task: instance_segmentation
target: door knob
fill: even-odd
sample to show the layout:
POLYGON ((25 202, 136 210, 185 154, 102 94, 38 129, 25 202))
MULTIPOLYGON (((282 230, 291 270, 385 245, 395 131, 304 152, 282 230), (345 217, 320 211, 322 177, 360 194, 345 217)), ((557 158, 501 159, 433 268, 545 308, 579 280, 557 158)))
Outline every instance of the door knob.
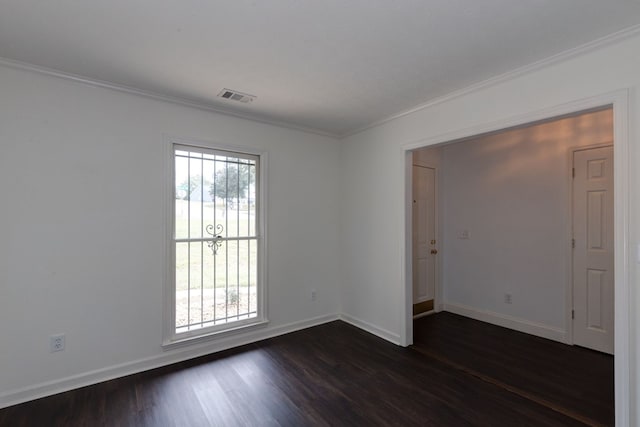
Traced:
POLYGON ((435 249, 433 249, 429 252, 432 254, 436 254, 439 252, 435 249))

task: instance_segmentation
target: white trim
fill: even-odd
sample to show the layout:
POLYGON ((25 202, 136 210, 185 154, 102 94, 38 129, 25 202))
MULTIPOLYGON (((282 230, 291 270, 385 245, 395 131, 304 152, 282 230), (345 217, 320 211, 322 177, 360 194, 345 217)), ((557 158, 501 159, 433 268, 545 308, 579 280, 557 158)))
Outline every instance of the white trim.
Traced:
POLYGON ((629 147, 630 143, 629 132, 630 121, 629 114, 630 89, 622 89, 596 96, 483 124, 420 140, 406 143, 401 148, 399 157, 405 166, 405 215, 401 217, 399 230, 404 237, 400 246, 401 260, 405 268, 401 269, 404 296, 401 306, 401 343, 406 346, 412 342, 413 331, 411 306, 407 304, 407 293, 411 291, 412 284, 407 272, 407 254, 411 254, 406 241, 410 239, 410 226, 407 220, 407 190, 410 186, 407 176, 407 160, 412 150, 437 144, 461 140, 470 137, 537 122, 571 114, 612 105, 614 114, 614 155, 615 243, 615 362, 615 417, 617 426, 626 426, 630 423, 633 407, 631 403, 631 374, 630 343, 634 338, 630 335, 633 330, 630 317, 632 300, 629 279, 629 220, 630 198, 629 147))
POLYGON ((459 90, 453 91, 411 108, 376 121, 364 126, 338 136, 339 139, 344 139, 364 131, 394 120, 414 113, 452 100, 499 84, 537 71, 544 68, 616 43, 632 37, 640 33, 640 25, 635 25, 571 49, 556 54, 541 60, 473 84, 459 90))
POLYGON ((435 293, 433 311, 437 312, 441 311, 442 305, 444 301, 443 283, 444 261, 444 255, 446 248, 444 240, 444 231, 442 226, 442 218, 445 218, 444 213, 444 204, 441 199, 443 180, 441 176, 442 172, 443 152, 441 149, 438 165, 436 169, 436 193, 435 200, 436 208, 435 213, 437 248, 439 253, 436 259, 435 268, 436 279, 435 286, 435 293))
POLYGON ((343 313, 339 315, 340 320, 350 324, 358 328, 368 332, 394 344, 400 345, 400 337, 399 335, 389 331, 381 328, 371 323, 365 321, 343 313))
POLYGON ((162 346, 164 350, 170 350, 176 347, 195 345, 206 340, 219 340, 228 335, 238 335, 256 327, 264 327, 268 322, 268 307, 266 303, 268 284, 266 253, 267 243, 267 181, 268 155, 266 151, 244 146, 218 143, 219 142, 187 138, 164 134, 163 139, 165 159, 164 218, 165 223, 164 232, 165 260, 164 270, 163 338, 162 346), (175 261, 173 233, 174 188, 174 148, 175 144, 256 156, 258 192, 257 211, 258 219, 256 232, 258 245, 258 263, 257 268, 258 286, 256 295, 258 299, 257 317, 179 334, 175 333, 175 294, 174 285, 175 273, 174 269, 175 261))
POLYGON ((565 317, 566 343, 573 346, 573 254, 574 250, 572 242, 574 238, 573 228, 573 188, 574 184, 573 169, 573 149, 577 147, 569 147, 567 154, 567 172, 566 176, 568 188, 568 197, 566 201, 567 210, 566 227, 565 233, 566 237, 565 256, 565 261, 567 268, 565 283, 565 317))
POLYGON ((615 231, 614 256, 615 328, 614 336, 615 418, 616 426, 629 426, 635 411, 635 400, 632 405, 632 397, 637 399, 637 388, 632 396, 630 379, 632 371, 631 366, 630 342, 633 342, 631 318, 630 313, 635 309, 630 288, 629 269, 630 244, 629 239, 630 204, 629 133, 630 126, 629 107, 629 90, 611 94, 614 108, 614 216, 615 231))
POLYGON ((347 132, 341 134, 323 131, 318 129, 295 125, 290 123, 262 118, 254 114, 234 112, 215 106, 210 103, 194 101, 187 98, 169 95, 88 77, 76 74, 11 59, 0 57, 0 65, 9 68, 27 71, 58 78, 64 79, 91 86, 103 88, 211 112, 270 125, 338 139, 343 139, 356 134, 413 113, 466 95, 536 71, 548 66, 562 62, 569 59, 630 38, 640 33, 640 25, 636 25, 608 35, 582 45, 559 53, 544 59, 479 82, 379 120, 347 132))
POLYGON ((175 309, 176 303, 175 299, 176 295, 173 286, 173 275, 175 275, 175 263, 172 236, 174 228, 173 220, 174 214, 172 213, 174 201, 172 196, 175 183, 174 168, 174 157, 173 138, 169 135, 164 134, 163 139, 164 170, 163 215, 164 226, 163 245, 163 296, 162 337, 163 341, 175 334, 175 309))
POLYGON ((403 306, 400 312, 400 319, 401 333, 399 343, 405 347, 413 344, 413 318, 408 317, 413 311, 413 251, 412 210, 413 188, 413 154, 411 150, 404 150, 403 169, 405 173, 404 180, 404 198, 405 202, 403 232, 404 239, 401 239, 400 255, 402 268, 401 271, 401 283, 405 284, 401 290, 401 303, 403 306))
POLYGON ((516 317, 490 311, 453 303, 444 303, 443 307, 445 311, 471 318, 477 320, 529 334, 559 342, 566 343, 566 331, 562 329, 516 317))
POLYGON ((539 122, 590 110, 595 110, 606 106, 613 105, 620 102, 620 98, 628 99, 629 89, 619 90, 563 104, 494 121, 430 137, 407 142, 401 147, 402 151, 409 151, 434 145, 461 141, 467 139, 520 126, 528 125, 539 122))
POLYGON ((567 151, 567 157, 566 161, 567 167, 567 183, 569 191, 565 205, 567 208, 566 225, 565 236, 566 234, 565 258, 565 264, 567 267, 567 271, 565 279, 564 298, 564 323, 567 334, 566 344, 573 345, 573 166, 573 147, 569 147, 567 151))
POLYGON ((257 115, 248 113, 243 113, 227 110, 211 103, 195 101, 190 99, 137 88, 125 85, 92 78, 72 73, 23 62, 6 58, 0 57, 0 65, 9 68, 37 73, 44 75, 67 80, 86 85, 107 89, 156 100, 216 113, 219 114, 252 121, 260 123, 333 138, 338 138, 338 135, 330 132, 326 132, 318 129, 295 125, 290 123, 262 118, 257 115))
POLYGON ((175 335, 175 338, 169 339, 165 338, 162 343, 162 347, 165 352, 175 348, 194 346, 199 343, 218 340, 226 336, 239 335, 256 328, 265 328, 269 323, 268 319, 260 320, 256 320, 256 318, 249 318, 243 320, 230 322, 226 324, 218 325, 217 329, 200 333, 200 330, 189 331, 194 333, 188 334, 187 336, 175 335))
POLYGON ((190 347, 178 349, 153 356, 95 370, 53 381, 46 382, 16 390, 12 390, 0 395, 0 408, 6 407, 32 400, 86 386, 176 363, 236 347, 267 339, 337 320, 339 320, 339 314, 329 314, 267 329, 263 329, 245 334, 226 337, 217 341, 190 347))
POLYGON ((417 314, 413 316, 413 320, 414 320, 431 315, 436 313, 436 311, 434 310, 431 310, 417 314))

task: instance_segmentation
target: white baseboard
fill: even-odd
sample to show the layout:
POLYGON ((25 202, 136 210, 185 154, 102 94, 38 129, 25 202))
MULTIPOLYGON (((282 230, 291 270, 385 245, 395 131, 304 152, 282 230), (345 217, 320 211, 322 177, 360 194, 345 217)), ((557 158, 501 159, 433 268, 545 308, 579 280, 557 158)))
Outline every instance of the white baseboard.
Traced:
POLYGON ((432 310, 424 312, 414 315, 413 316, 413 320, 414 320, 431 315, 436 313, 436 311, 435 310, 432 310))
POLYGON ((401 341, 399 335, 378 327, 370 323, 354 317, 344 314, 340 314, 339 318, 347 323, 357 327, 399 346, 401 341))
POLYGON ((458 304, 450 303, 444 303, 443 310, 477 320, 496 325, 544 338, 564 343, 567 343, 567 335, 565 330, 534 322, 524 319, 458 304))
POLYGON ((86 386, 137 373, 236 347, 304 329, 340 319, 339 314, 329 314, 317 317, 270 328, 264 328, 239 335, 230 336, 215 341, 164 352, 157 355, 72 376, 54 381, 46 382, 0 394, 0 408, 3 408, 28 401, 86 386))

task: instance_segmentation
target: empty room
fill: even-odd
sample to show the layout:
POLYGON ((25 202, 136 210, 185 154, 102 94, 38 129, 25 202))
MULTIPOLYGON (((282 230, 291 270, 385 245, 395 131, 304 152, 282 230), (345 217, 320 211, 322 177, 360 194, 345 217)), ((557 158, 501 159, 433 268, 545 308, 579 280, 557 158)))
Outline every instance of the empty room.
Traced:
POLYGON ((0 2, 0 176, 3 190, 0 214, 0 426, 190 426, 335 425, 538 426, 596 425, 639 426, 639 343, 640 219, 640 110, 640 2, 569 0, 563 2, 459 1, 182 1, 38 2, 9 0, 0 2))

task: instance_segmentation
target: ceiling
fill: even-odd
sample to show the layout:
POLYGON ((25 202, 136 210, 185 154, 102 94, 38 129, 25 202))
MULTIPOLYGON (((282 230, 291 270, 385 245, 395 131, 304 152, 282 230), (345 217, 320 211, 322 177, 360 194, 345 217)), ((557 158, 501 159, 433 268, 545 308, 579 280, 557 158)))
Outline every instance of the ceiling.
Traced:
POLYGON ((1 0, 0 5, 0 57, 190 101, 238 115, 337 136, 345 135, 440 96, 633 26, 640 24, 640 0, 547 0, 525 1, 501 0, 189 0, 61 0, 49 1, 1 0), (222 99, 215 96, 225 87, 258 96, 254 103, 244 104, 222 99))

